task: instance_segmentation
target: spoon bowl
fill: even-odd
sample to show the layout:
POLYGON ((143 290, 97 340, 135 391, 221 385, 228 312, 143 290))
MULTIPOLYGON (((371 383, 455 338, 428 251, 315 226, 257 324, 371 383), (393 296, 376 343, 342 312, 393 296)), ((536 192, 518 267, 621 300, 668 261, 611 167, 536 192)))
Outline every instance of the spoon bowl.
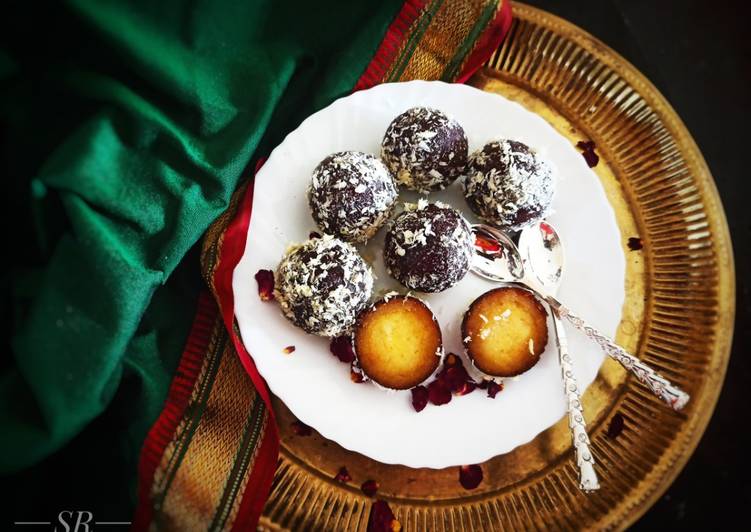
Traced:
POLYGON ((563 244, 558 234, 550 224, 543 220, 523 230, 520 235, 518 248, 527 272, 532 276, 550 293, 556 293, 561 283, 565 261, 565 252, 563 244))
POLYGON ((485 224, 472 224, 471 229, 475 237, 475 255, 471 268, 474 273, 487 279, 498 282, 521 282, 525 276, 525 269, 522 257, 513 240, 503 231, 485 224))

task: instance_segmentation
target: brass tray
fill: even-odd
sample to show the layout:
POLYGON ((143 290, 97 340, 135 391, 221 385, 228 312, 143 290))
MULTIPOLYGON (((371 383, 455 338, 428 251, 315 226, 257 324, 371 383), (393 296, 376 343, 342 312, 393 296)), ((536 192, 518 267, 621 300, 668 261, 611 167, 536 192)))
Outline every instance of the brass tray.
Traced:
MULTIPOLYGON (((507 39, 470 83, 519 102, 544 117, 573 142, 594 139, 601 159, 596 169, 617 215, 627 261, 626 300, 616 340, 691 394, 692 399, 682 414, 671 411, 609 359, 583 399, 602 488, 589 496, 580 492, 565 418, 527 444, 483 464, 484 480, 476 490, 465 491, 458 481, 458 468, 431 470, 381 464, 317 436, 297 437, 289 426, 295 419, 277 399, 276 406, 282 437, 280 464, 261 522, 262 530, 366 530, 371 502, 359 489, 361 482, 375 478, 381 486, 377 496, 389 502, 405 530, 622 529, 635 521, 657 500, 685 465, 708 423, 721 388, 729 356, 734 318, 734 270, 728 226, 714 183, 698 147, 673 109, 647 79, 614 51, 578 27, 538 9, 514 3, 514 22, 507 39), (342 465, 347 467, 353 480, 346 485, 331 480, 342 465), (640 237, 644 248, 631 251, 627 240, 640 237), (614 417, 624 422, 622 431, 609 430, 614 417)), ((484 437, 480 429, 467 437, 484 437)))

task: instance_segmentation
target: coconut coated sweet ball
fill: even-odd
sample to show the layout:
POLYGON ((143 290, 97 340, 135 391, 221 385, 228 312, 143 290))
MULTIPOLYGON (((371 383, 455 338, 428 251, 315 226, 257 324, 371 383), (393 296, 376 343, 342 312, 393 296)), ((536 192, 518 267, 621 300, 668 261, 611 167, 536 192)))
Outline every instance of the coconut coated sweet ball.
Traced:
POLYGON ((366 242, 386 222, 398 196, 397 188, 391 173, 379 159, 369 154, 353 151, 346 151, 332 154, 324 159, 314 170, 308 192, 308 199, 313 219, 324 233, 334 235, 348 242, 366 242))
POLYGON ((355 322, 358 315, 368 304, 373 288, 373 278, 371 270, 353 246, 329 235, 318 238, 314 238, 289 250, 282 260, 275 274, 275 296, 285 316, 293 323, 309 333, 327 337, 338 336, 348 331, 355 322))
POLYGON ((423 107, 414 107, 397 116, 388 127, 382 142, 381 157, 400 185, 412 190, 424 193, 443 189, 464 173, 468 157, 468 143, 466 135, 460 124, 439 110, 423 107))
POLYGON ((465 197, 472 211, 481 219, 490 224, 506 230, 517 231, 543 218, 548 212, 553 199, 554 187, 554 177, 550 165, 541 158, 526 144, 511 140, 499 140, 487 143, 482 149, 472 154, 468 163, 467 174, 463 184, 465 197))
POLYGON ((409 289, 425 292, 439 292, 447 289, 459 282, 469 270, 474 251, 474 238, 469 224, 459 212, 448 205, 421 200, 418 204, 407 204, 406 209, 393 222, 386 236, 384 251, 385 264, 390 275, 409 289))

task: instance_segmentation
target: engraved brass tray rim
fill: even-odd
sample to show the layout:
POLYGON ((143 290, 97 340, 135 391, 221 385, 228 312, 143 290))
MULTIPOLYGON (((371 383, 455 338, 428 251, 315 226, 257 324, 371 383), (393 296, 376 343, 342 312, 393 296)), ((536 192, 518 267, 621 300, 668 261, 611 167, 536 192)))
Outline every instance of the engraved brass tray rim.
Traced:
POLYGON ((513 5, 514 17, 538 22, 566 33, 569 38, 579 44, 600 61, 609 66, 638 90, 640 94, 661 117, 684 151, 694 169, 694 183, 702 189, 702 195, 716 247, 725 253, 720 258, 718 293, 720 320, 717 327, 717 338, 714 345, 713 367, 700 393, 692 396, 691 400, 694 404, 693 420, 683 429, 684 437, 675 439, 682 449, 664 453, 657 465, 640 484, 648 486, 642 491, 637 489, 608 514, 608 523, 600 523, 607 527, 616 524, 621 528, 627 528, 639 519, 664 493, 683 469, 695 450, 707 427, 714 411, 723 385, 731 352, 735 313, 735 270, 730 231, 717 187, 701 151, 684 123, 672 106, 652 82, 632 64, 603 42, 578 26, 546 11, 517 1, 513 5), (669 470, 656 482, 649 482, 649 478, 664 468, 669 470), (673 456, 670 464, 664 462, 673 456))
MULTIPOLYGON (((701 201, 711 237, 711 247, 716 258, 715 279, 717 321, 712 324, 714 340, 705 350, 707 357, 706 370, 699 387, 694 390, 684 420, 652 466, 642 477, 629 485, 629 491, 605 510, 591 526, 595 528, 626 528, 642 516, 666 490, 683 468, 698 444, 709 422, 721 390, 730 354, 735 310, 735 275, 729 229, 714 180, 698 147, 676 112, 650 81, 633 66, 601 41, 573 24, 539 9, 520 3, 513 3, 514 15, 519 21, 537 24, 539 29, 570 40, 628 84, 659 119, 674 140, 701 201)), ((397 505, 412 504, 425 509, 410 513, 412 521, 405 524, 409 527, 425 527, 429 516, 426 509, 432 507, 457 507, 456 501, 471 504, 494 498, 494 493, 467 493, 461 498, 414 499, 408 496, 399 496, 394 501, 397 505)), ((369 503, 358 492, 355 485, 340 486, 340 491, 350 493, 351 498, 338 497, 330 508, 322 507, 314 510, 316 520, 325 513, 327 523, 342 504, 353 505, 342 524, 347 528, 363 529, 369 503)), ((450 527, 467 528, 476 528, 475 523, 484 523, 476 505, 469 513, 450 513, 450 527)), ((324 471, 312 466, 290 452, 284 443, 284 454, 291 467, 300 468, 317 481, 328 480, 324 471)), ((281 509, 285 504, 282 499, 260 522, 263 528, 286 530, 288 526, 275 523, 274 513, 279 517, 294 508, 281 509)), ((510 518, 512 526, 527 515, 531 517, 530 508, 517 509, 504 507, 488 517, 510 518)), ((548 473, 542 470, 507 486, 523 486, 548 473)), ((301 481, 298 474, 281 487, 279 495, 283 500, 290 496, 289 485, 301 481)), ((576 486, 562 486, 561 497, 568 501, 575 496, 576 486)), ((549 103, 549 98, 534 87, 524 87, 541 99, 549 103)), ((617 410, 625 400, 625 393, 621 392, 613 402, 617 410)), ((607 147, 602 146, 603 159, 613 158, 607 147)), ((640 235, 645 220, 635 220, 640 235)), ((571 518, 563 517, 564 526, 571 526, 571 518)), ((646 342, 646 333, 639 336, 639 343, 646 342)), ((311 487, 297 491, 310 493, 311 487)), ((392 501, 387 494, 381 498, 392 501)), ((526 81, 514 78, 515 83, 526 81)), ((579 128, 588 133, 586 126, 579 128)), ((301 524, 298 517, 293 523, 301 524)))

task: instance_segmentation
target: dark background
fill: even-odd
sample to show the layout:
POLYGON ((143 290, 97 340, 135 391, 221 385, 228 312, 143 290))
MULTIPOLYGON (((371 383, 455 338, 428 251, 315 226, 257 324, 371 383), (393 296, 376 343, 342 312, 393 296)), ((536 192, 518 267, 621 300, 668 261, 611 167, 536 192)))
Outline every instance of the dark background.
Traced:
POLYGON ((751 481, 748 477, 748 450, 751 443, 748 408, 751 403, 746 394, 751 383, 751 365, 748 356, 751 346, 751 300, 749 296, 751 267, 751 224, 749 148, 748 123, 751 117, 751 2, 680 0, 526 0, 530 4, 569 20, 599 38, 631 62, 652 81, 674 107, 696 140, 713 174, 722 199, 733 239, 737 285, 737 308, 733 348, 725 383, 713 417, 697 449, 685 468, 665 494, 633 528, 639 530, 669 529, 699 529, 729 524, 742 528, 751 505, 751 481))

